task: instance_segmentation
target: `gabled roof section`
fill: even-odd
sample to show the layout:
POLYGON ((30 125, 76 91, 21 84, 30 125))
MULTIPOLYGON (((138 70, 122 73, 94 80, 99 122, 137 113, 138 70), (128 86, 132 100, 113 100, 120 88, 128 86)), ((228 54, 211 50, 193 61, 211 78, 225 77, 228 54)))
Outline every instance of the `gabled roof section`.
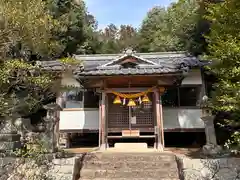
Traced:
MULTIPOLYGON (((94 76, 131 75, 158 74, 177 73, 185 71, 187 69, 195 68, 199 68, 206 65, 207 63, 201 60, 196 57, 190 55, 185 52, 160 52, 140 53, 136 53, 130 49, 129 49, 119 54, 100 54, 78 55, 74 55, 74 59, 81 61, 81 66, 74 70, 74 73, 80 77, 90 76, 94 76)), ((60 62, 56 61, 42 61, 37 64, 41 67, 47 70, 60 70, 64 68, 60 62)))
POLYGON ((159 65, 159 64, 154 62, 141 57, 136 55, 134 51, 131 49, 127 49, 129 50, 126 50, 122 56, 111 61, 105 64, 101 65, 101 67, 105 67, 109 66, 120 65, 127 63, 132 63, 138 65, 144 64, 145 65, 159 65))

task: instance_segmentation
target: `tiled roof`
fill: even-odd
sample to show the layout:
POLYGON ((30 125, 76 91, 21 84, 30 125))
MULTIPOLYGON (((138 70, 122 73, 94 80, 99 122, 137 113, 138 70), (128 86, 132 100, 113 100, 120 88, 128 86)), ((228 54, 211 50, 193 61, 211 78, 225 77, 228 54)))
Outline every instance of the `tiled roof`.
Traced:
MULTIPOLYGON (((139 53, 133 54, 144 59, 146 59, 159 64, 164 63, 171 64, 175 63, 179 64, 182 62, 186 63, 190 66, 198 66, 203 64, 199 59, 193 56, 187 55, 186 53, 182 52, 158 52, 154 53, 139 53)), ((122 56, 124 54, 97 54, 95 55, 77 55, 73 56, 78 60, 82 60, 85 65, 91 65, 93 64, 98 65, 102 65, 107 63, 122 56)))
POLYGON ((140 68, 116 68, 111 69, 109 68, 105 69, 101 69, 95 68, 97 69, 91 69, 85 70, 81 72, 77 72, 78 75, 83 76, 94 76, 103 75, 107 76, 116 75, 133 75, 156 74, 174 73, 181 72, 181 71, 182 70, 173 68, 165 67, 160 67, 162 68, 156 67, 142 67, 140 68))
MULTIPOLYGON (((66 65, 65 65, 59 61, 38 61, 36 65, 46 70, 60 71, 64 69, 65 67, 66 69, 66 65)), ((82 71, 80 70, 84 67, 82 65, 78 65, 77 67, 76 65, 75 71, 77 72, 82 71)))
MULTIPOLYGON (((164 52, 160 53, 134 53, 134 56, 152 63, 151 65, 139 65, 135 68, 123 68, 118 65, 113 65, 103 66, 106 64, 114 61, 124 56, 124 54, 107 54, 85 55, 75 55, 74 58, 82 62, 82 68, 77 68, 74 73, 80 76, 93 76, 108 75, 106 76, 115 75, 134 75, 153 74, 174 73, 181 72, 187 68, 200 67, 207 63, 202 62, 197 58, 193 56, 188 55, 183 52, 164 52)), ((56 61, 46 61, 44 62, 39 62, 40 66, 46 69, 50 69, 59 70, 63 67, 61 63, 56 61)))

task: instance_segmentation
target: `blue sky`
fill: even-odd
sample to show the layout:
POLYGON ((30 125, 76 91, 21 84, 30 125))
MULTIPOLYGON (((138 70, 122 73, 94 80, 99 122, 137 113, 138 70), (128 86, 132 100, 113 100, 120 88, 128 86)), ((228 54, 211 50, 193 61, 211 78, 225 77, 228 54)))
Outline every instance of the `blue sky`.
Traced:
POLYGON ((85 0, 86 3, 88 8, 88 11, 95 16, 98 22, 99 28, 102 28, 111 23, 112 23, 118 26, 122 24, 129 24, 134 26, 135 27, 139 27, 143 18, 145 17, 147 12, 154 6, 158 5, 159 6, 163 6, 167 7, 170 3, 174 2, 176 0, 85 0))

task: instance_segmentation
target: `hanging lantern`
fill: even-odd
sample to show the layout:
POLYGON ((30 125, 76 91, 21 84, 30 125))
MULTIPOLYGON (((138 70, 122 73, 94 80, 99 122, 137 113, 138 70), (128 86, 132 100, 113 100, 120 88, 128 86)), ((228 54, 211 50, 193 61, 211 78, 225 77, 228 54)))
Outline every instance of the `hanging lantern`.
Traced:
POLYGON ((147 95, 144 95, 143 99, 142 97, 142 102, 145 103, 149 103, 150 101, 147 95))
POLYGON ((119 96, 118 96, 114 99, 113 104, 121 104, 121 100, 119 96))
POLYGON ((136 104, 134 100, 132 99, 130 99, 127 105, 128 106, 132 107, 130 106, 136 106, 136 104))

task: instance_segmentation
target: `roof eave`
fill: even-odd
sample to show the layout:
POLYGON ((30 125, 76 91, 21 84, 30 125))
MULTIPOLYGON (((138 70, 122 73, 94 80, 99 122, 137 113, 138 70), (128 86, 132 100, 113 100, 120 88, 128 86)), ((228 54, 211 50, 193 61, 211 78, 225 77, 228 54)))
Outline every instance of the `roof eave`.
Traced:
POLYGON ((75 76, 79 78, 79 79, 92 78, 97 78, 102 77, 100 78, 109 77, 113 77, 122 76, 120 77, 129 76, 133 76, 131 77, 136 76, 182 76, 184 73, 181 71, 177 72, 173 73, 174 72, 168 73, 159 73, 153 74, 155 73, 151 74, 128 74, 124 75, 120 74, 122 75, 118 74, 114 75, 113 74, 109 75, 87 75, 81 74, 83 75, 76 74, 75 76))

